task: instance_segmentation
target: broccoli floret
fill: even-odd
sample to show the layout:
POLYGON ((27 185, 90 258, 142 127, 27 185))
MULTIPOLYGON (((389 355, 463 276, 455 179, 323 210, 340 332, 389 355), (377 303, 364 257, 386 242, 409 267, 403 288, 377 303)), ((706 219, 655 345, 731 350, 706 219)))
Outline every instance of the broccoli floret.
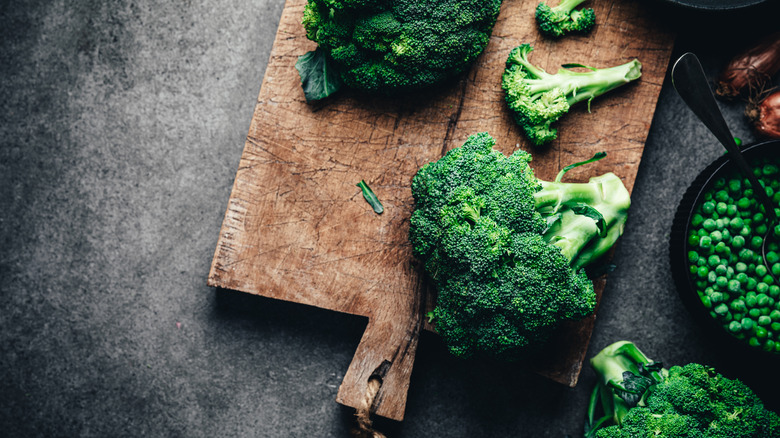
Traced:
POLYGON ((562 321, 581 319, 593 312, 597 301, 593 286, 582 268, 606 252, 622 231, 630 201, 629 194, 618 177, 610 173, 593 179, 588 183, 565 183, 560 180, 572 166, 566 168, 551 182, 537 180, 529 164, 531 155, 521 150, 507 156, 493 149, 495 142, 486 132, 470 136, 465 144, 450 151, 438 161, 424 165, 412 179, 412 191, 415 201, 409 232, 414 254, 423 264, 438 292, 433 318, 438 332, 455 355, 465 357, 481 352, 505 358, 516 358, 525 348, 541 344, 562 321))
POLYGON ((338 70, 345 85, 365 92, 389 95, 419 89, 445 80, 464 71, 486 47, 500 8, 501 0, 435 0, 431 1, 411 0, 309 0, 304 9, 302 22, 308 38, 318 44, 334 69, 338 70))
POLYGON ((723 377, 710 367, 695 363, 663 369, 661 364, 650 360, 632 342, 620 341, 605 348, 590 361, 599 379, 591 398, 586 429, 586 438, 623 438, 646 437, 671 438, 753 438, 780 437, 780 416, 766 409, 758 397, 742 382, 723 377), (599 403, 604 415, 597 419, 596 414, 599 403))
POLYGON ((578 10, 574 9, 586 0, 561 0, 557 6, 551 7, 543 2, 539 3, 536 9, 535 17, 539 30, 547 36, 556 38, 572 32, 583 33, 589 32, 595 26, 595 14, 593 9, 585 8, 578 10))
POLYGON ((578 102, 587 101, 590 109, 590 102, 596 97, 627 83, 637 79, 641 76, 641 64, 635 60, 619 66, 601 69, 574 64, 567 64, 562 67, 583 67, 592 70, 587 72, 576 72, 560 68, 556 74, 550 74, 530 63, 527 58, 533 48, 528 44, 523 44, 512 50, 507 60, 506 69, 502 78, 502 86, 505 92, 505 99, 518 125, 522 128, 529 139, 536 145, 542 145, 556 138, 558 132, 550 125, 568 112, 571 106, 578 102))

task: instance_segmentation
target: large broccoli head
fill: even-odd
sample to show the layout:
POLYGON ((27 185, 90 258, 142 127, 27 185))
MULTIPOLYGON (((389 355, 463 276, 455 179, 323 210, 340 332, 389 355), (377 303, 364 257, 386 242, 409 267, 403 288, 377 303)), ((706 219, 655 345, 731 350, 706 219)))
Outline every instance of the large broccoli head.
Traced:
POLYGON ((726 378, 710 367, 695 363, 663 369, 660 363, 651 361, 631 342, 621 341, 608 346, 592 359, 591 363, 600 380, 591 398, 585 437, 590 438, 623 438, 646 437, 671 438, 754 438, 780 437, 780 416, 766 409, 761 401, 749 387, 740 381, 726 378), (605 416, 597 420, 595 416, 599 402, 605 416))
POLYGON ((572 264, 584 257, 592 261, 609 248, 601 240, 614 241, 620 233, 608 233, 614 229, 621 230, 629 197, 624 187, 604 190, 601 183, 570 184, 537 180, 530 165, 531 155, 519 150, 508 157, 493 149, 494 141, 487 133, 470 136, 463 146, 453 149, 438 161, 424 165, 413 178, 412 187, 416 207, 411 217, 410 238, 415 256, 422 261, 439 294, 433 314, 437 330, 455 355, 465 357, 481 352, 511 358, 529 346, 541 344, 563 321, 580 319, 593 312, 597 300, 592 285, 581 268, 572 264), (581 216, 569 217, 572 208, 589 202, 605 212, 600 226, 596 220, 581 216), (617 196, 622 207, 613 212, 605 206, 614 202, 617 196))
POLYGON ((462 72, 474 61, 487 44, 501 5, 501 0, 435 0, 431 1, 409 0, 310 0, 304 9, 303 22, 308 38, 317 43, 339 67, 341 77, 347 86, 373 93, 390 94, 422 88, 446 79, 462 72))

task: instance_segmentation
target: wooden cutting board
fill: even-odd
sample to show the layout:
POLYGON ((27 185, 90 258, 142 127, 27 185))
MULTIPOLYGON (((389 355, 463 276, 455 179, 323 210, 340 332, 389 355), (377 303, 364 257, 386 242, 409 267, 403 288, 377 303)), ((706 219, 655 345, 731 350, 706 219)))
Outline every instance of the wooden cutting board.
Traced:
MULTIPOLYGON (((505 0, 487 49, 469 72, 446 86, 396 99, 368 97, 345 92, 321 103, 306 104, 294 65, 298 56, 316 47, 307 39, 300 23, 305 0, 287 0, 264 78, 223 223, 207 284, 367 317, 368 325, 338 392, 337 402, 354 407, 360 406, 370 377, 380 377, 382 384, 371 408, 376 414, 401 421, 420 328, 426 325, 422 315, 434 301, 412 256, 407 234, 413 201, 409 181, 421 165, 440 158, 447 150, 462 144, 470 134, 487 130, 497 141, 497 148, 508 154, 520 147, 533 153, 536 176, 551 180, 562 166, 593 156, 597 151, 608 151, 607 159, 569 172, 568 181, 584 181, 590 176, 612 171, 632 188, 672 48, 672 33, 651 18, 650 5, 634 0, 593 0, 587 3, 597 11, 597 26, 589 36, 571 36, 555 42, 544 38, 536 31, 533 14, 537 1, 505 0), (574 109, 557 124, 560 138, 545 148, 532 148, 512 121, 503 100, 500 79, 509 51, 523 42, 534 46, 530 61, 552 73, 563 63, 580 63, 597 67, 613 66, 637 58, 644 64, 640 81, 594 100, 589 114, 586 104, 574 109), (365 179, 385 206, 384 214, 375 215, 355 185, 365 179)), ((550 352, 535 360, 538 372, 571 387, 576 384, 596 316, 563 328, 553 341, 550 352)), ((600 297, 605 280, 595 282, 600 297)))

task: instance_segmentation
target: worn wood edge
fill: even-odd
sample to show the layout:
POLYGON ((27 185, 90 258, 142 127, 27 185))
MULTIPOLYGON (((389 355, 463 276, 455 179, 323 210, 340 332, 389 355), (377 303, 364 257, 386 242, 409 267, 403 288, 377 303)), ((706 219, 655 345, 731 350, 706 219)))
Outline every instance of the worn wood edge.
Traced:
POLYGON ((369 380, 377 377, 382 383, 371 407, 371 411, 380 416, 401 422, 405 414, 406 402, 420 334, 422 328, 423 314, 421 310, 426 299, 426 294, 416 294, 406 314, 410 317, 403 321, 385 318, 380 315, 371 317, 338 391, 336 401, 343 405, 358 409, 364 400, 369 380))

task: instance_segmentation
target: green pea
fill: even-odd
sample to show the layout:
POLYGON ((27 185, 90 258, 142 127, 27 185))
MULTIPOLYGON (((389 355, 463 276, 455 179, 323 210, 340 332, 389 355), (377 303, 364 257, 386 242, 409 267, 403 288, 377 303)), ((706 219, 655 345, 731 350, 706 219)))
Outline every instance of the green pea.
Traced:
POLYGON ((727 286, 727 290, 730 292, 737 293, 740 289, 741 285, 739 281, 735 279, 733 279, 728 282, 727 286))
POLYGON ((776 343, 772 340, 770 339, 766 341, 762 348, 766 351, 774 351, 776 343))
POLYGON ((760 249, 763 243, 763 241, 762 237, 758 236, 753 236, 751 240, 751 246, 755 249, 760 249))
POLYGON ((715 221, 711 218, 707 218, 702 224, 702 228, 709 232, 710 232, 716 229, 717 225, 715 221))
POLYGON ((766 329, 762 327, 756 327, 755 332, 756 337, 759 339, 764 339, 767 337, 768 333, 766 329))
POLYGON ((765 315, 763 315, 758 318, 758 324, 761 326, 768 326, 770 325, 772 321, 770 317, 765 315))
POLYGON ((761 294, 765 294, 769 291, 770 287, 766 283, 762 282, 759 282, 756 287, 756 292, 761 294))
POLYGON ((754 347, 758 347, 762 345, 761 344, 759 340, 755 337, 751 337, 748 342, 750 346, 754 347))
POLYGON ((744 300, 740 299, 739 299, 732 301, 730 305, 731 310, 735 312, 747 312, 747 309, 744 300))
POLYGON ((751 308, 748 313, 752 319, 756 319, 760 317, 761 315, 761 310, 758 308, 754 308, 751 308))
POLYGON ((701 214, 695 213, 697 214, 694 214, 691 220, 691 225, 694 227, 698 227, 703 223, 704 219, 704 218, 701 214))
POLYGON ((728 181, 728 186, 730 191, 734 193, 738 193, 741 191, 742 187, 741 181, 738 179, 732 179, 728 181))
POLYGON ((710 309, 712 306, 711 300, 710 300, 709 296, 703 295, 705 296, 700 296, 700 299, 705 308, 710 309))
POLYGON ((755 274, 761 277, 766 276, 768 271, 766 267, 767 266, 762 265, 757 265, 755 268, 755 274))
POLYGON ((739 273, 743 273, 747 272, 747 264, 743 262, 737 262, 735 266, 735 271, 739 273))
MULTIPOLYGON (((739 250, 743 248, 745 244, 745 239, 742 235, 738 235, 733 237, 731 242, 732 246, 735 250, 739 250)), ((740 229, 743 227, 741 225, 740 229)))
POLYGON ((745 289, 748 290, 755 290, 757 286, 757 282, 754 278, 750 277, 749 277, 746 284, 745 289))
POLYGON ((768 286, 768 293, 771 297, 776 299, 780 298, 780 286, 776 285, 770 285, 772 286, 768 286))
POLYGON ((731 321, 728 326, 728 330, 732 332, 732 333, 736 333, 741 332, 742 328, 741 324, 737 321, 731 321))
POLYGON ((769 315, 771 319, 775 322, 780 322, 780 310, 773 310, 769 315))
POLYGON ((727 211, 727 205, 726 203, 721 201, 716 204, 715 211, 720 215, 725 215, 727 211))
MULTIPOLYGON (((737 202, 737 207, 741 210, 745 210, 749 208, 750 206, 750 200, 745 197, 741 197, 737 202)), ((711 213, 714 210, 715 204, 710 202, 711 205, 710 209, 712 209, 708 212, 705 209, 705 213, 711 213)), ((706 202, 705 205, 707 204, 706 202)))
POLYGON ((773 322, 770 326, 773 332, 778 333, 780 333, 780 322, 773 322))
POLYGON ((725 303, 720 303, 713 309, 716 314, 720 316, 724 316, 729 313, 728 312, 728 307, 725 303))
POLYGON ((699 247, 703 249, 708 249, 712 247, 712 240, 710 236, 704 236, 700 237, 699 243, 699 247))

